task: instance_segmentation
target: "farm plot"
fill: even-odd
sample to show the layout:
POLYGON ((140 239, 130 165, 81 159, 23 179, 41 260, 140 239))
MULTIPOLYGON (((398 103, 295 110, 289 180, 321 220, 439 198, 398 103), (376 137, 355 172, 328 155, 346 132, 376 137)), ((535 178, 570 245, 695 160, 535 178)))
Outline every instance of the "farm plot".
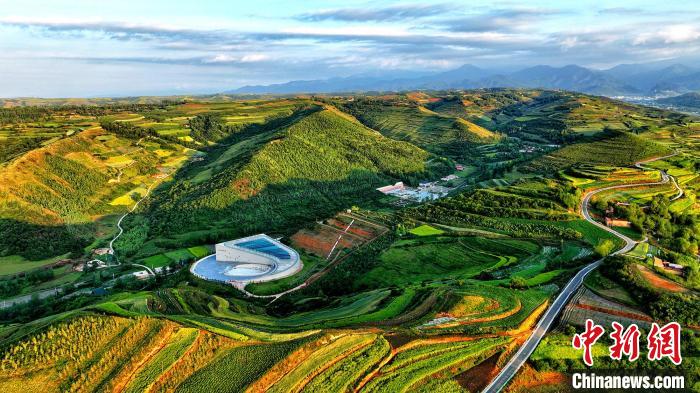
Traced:
POLYGON ((343 299, 332 307, 320 309, 312 312, 302 312, 281 318, 275 318, 263 315, 257 315, 231 311, 228 307, 229 302, 218 297, 219 303, 212 311, 212 316, 262 327, 269 330, 274 330, 330 328, 383 321, 398 316, 408 308, 416 295, 416 291, 410 287, 396 295, 392 295, 392 291, 383 289, 364 292, 343 299))
MULTIPOLYGON (((27 341, 19 344, 22 350, 14 350, 13 356, 4 356, 3 373, 8 373, 0 384, 0 389, 10 392, 15 391, 108 391, 123 388, 133 375, 168 343, 173 336, 176 326, 173 322, 147 318, 130 319, 113 317, 80 317, 49 327, 48 331, 37 334, 27 341), (31 375, 38 369, 44 370, 40 373, 51 380, 33 387, 31 383, 18 385, 17 380, 30 381, 38 376, 31 375), (31 374, 12 373, 13 367, 20 367, 31 374), (80 330, 81 334, 76 336, 75 332, 80 330), (81 378, 72 378, 79 374, 81 378)), ((155 377, 149 370, 148 376, 155 377)))
POLYGON ((331 259, 358 247, 384 233, 388 230, 385 226, 369 221, 365 218, 350 214, 342 213, 315 225, 311 228, 302 229, 291 237, 292 246, 323 258, 331 259))
POLYGON ((354 353, 371 345, 378 337, 374 334, 353 334, 349 335, 344 335, 332 340, 307 357, 307 359, 285 375, 269 389, 269 393, 282 392, 296 392, 300 391, 312 380, 323 373, 336 364, 354 353))
POLYGON ((300 340, 281 343, 261 345, 246 345, 234 347, 188 378, 176 390, 180 392, 213 392, 217 393, 224 392, 240 392, 257 380, 271 367, 283 359, 298 346, 302 344, 300 340))
POLYGON ((380 362, 390 351, 390 344, 382 337, 378 337, 370 345, 358 350, 338 361, 332 366, 316 377, 308 384, 304 387, 304 392, 342 392, 349 391, 351 387, 356 386, 361 377, 366 374, 369 370, 380 362))
POLYGON ((445 372, 454 375, 465 371, 491 355, 511 339, 506 337, 484 339, 463 344, 457 345, 453 343, 449 346, 442 344, 421 348, 406 351, 401 357, 397 356, 381 369, 377 377, 369 382, 363 390, 368 392, 401 391, 414 390, 428 379, 432 375, 439 372, 445 372))
POLYGON ((588 288, 581 288, 574 296, 571 302, 566 306, 562 315, 561 323, 568 323, 579 326, 585 325, 585 321, 590 318, 601 324, 608 324, 615 321, 625 324, 635 323, 641 326, 648 326, 652 319, 643 312, 635 308, 602 297, 596 294, 588 288))
POLYGON ((142 368, 135 372, 132 380, 127 386, 125 391, 136 393, 146 391, 158 377, 183 355, 190 347, 197 337, 199 333, 197 329, 189 328, 184 328, 175 333, 169 343, 161 350, 147 363, 142 368))
POLYGON ((472 237, 462 237, 458 238, 437 236, 432 236, 406 240, 399 240, 380 255, 378 265, 360 279, 369 285, 388 286, 416 283, 426 280, 442 280, 448 278, 467 278, 472 277, 486 270, 513 263, 519 259, 528 256, 528 252, 522 249, 524 243, 505 240, 494 240, 472 237))

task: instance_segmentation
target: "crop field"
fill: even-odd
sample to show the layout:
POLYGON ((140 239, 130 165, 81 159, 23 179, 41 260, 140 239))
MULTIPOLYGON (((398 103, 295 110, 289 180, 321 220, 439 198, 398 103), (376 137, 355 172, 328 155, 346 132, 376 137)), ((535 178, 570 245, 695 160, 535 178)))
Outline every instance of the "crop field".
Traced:
POLYGON ((626 289, 601 274, 601 273, 597 271, 592 273, 589 277, 587 277, 584 283, 587 288, 591 289, 595 293, 605 298, 625 304, 630 305, 634 305, 637 303, 626 289))
POLYGON ((353 215, 339 214, 334 217, 315 224, 312 228, 305 228, 292 235, 290 239, 294 248, 300 249, 326 259, 331 260, 356 248, 386 232, 387 228, 380 224, 374 223, 353 215))
POLYGON ((281 360, 298 346, 297 342, 262 345, 246 345, 234 347, 188 378, 176 389, 181 392, 229 392, 240 391, 263 375, 266 370, 281 360))
POLYGON ((399 240, 381 254, 379 265, 363 277, 361 281, 373 285, 382 285, 386 286, 416 283, 426 280, 453 278, 470 278, 485 270, 512 263, 509 258, 524 257, 528 253, 521 248, 519 243, 511 243, 507 240, 499 241, 468 237, 458 238, 437 236, 406 240, 399 240), (494 253, 493 246, 497 247, 498 254, 494 253))
POLYGON ((61 255, 54 257, 38 260, 28 260, 18 255, 14 255, 12 256, 4 256, 0 257, 0 276, 11 275, 30 270, 53 264, 62 259, 66 258, 69 255, 61 255))
POLYGON ((563 177, 569 180, 576 186, 584 190, 596 189, 614 185, 629 183, 651 183, 661 181, 661 177, 657 171, 644 171, 634 168, 624 168, 605 166, 599 166, 584 165, 575 167, 560 172, 563 177))
POLYGON ((606 202, 627 201, 630 203, 637 203, 642 205, 649 202, 653 196, 661 194, 670 197, 676 195, 677 191, 671 183, 661 185, 647 186, 633 187, 617 190, 604 191, 595 195, 594 200, 601 200, 606 202))
POLYGON ((475 140, 493 138, 493 134, 474 124, 461 119, 459 123, 455 118, 441 115, 431 111, 420 110, 421 107, 406 107, 383 105, 374 105, 371 111, 365 111, 359 116, 360 120, 383 133, 395 139, 408 141, 424 147, 429 147, 450 140, 458 140, 460 136, 466 140, 475 140), (458 134, 460 129, 467 131, 463 136, 458 134), (459 128, 456 124, 466 124, 465 128, 459 128))
POLYGON ((343 333, 335 336, 326 336, 302 346, 274 366, 256 382, 247 389, 248 392, 283 392, 356 391, 370 392, 375 391, 403 391, 429 382, 429 376, 438 372, 449 370, 443 377, 453 376, 467 370, 496 351, 498 347, 508 343, 511 338, 471 339, 467 337, 458 340, 448 337, 444 340, 424 341, 420 340, 392 349, 389 343, 381 336, 374 334, 351 334, 343 333))
POLYGON ((652 319, 645 313, 636 306, 620 303, 614 299, 601 296, 594 292, 586 288, 581 288, 573 297, 571 302, 567 305, 562 315, 562 319, 561 324, 569 324, 577 326, 584 326, 586 319, 590 318, 595 320, 599 323, 603 323, 608 324, 614 321, 627 325, 632 323, 636 323, 641 327, 648 327, 652 319))
POLYGON ((429 376, 448 369, 454 374, 465 371, 492 354, 494 350, 503 345, 507 342, 508 338, 498 338, 496 339, 484 339, 466 345, 462 345, 445 350, 439 346, 435 348, 421 348, 412 352, 402 352, 406 356, 397 357, 379 370, 381 374, 367 384, 363 390, 369 392, 396 391, 404 391, 417 388, 429 376))
POLYGON ((544 305, 551 293, 551 288, 543 287, 539 289, 534 288, 523 291, 476 283, 469 283, 454 293, 452 301, 448 304, 446 309, 435 316, 441 321, 430 323, 423 326, 426 332, 435 332, 472 333, 488 331, 514 329, 520 329, 522 324, 534 313, 544 305), (476 304, 469 304, 464 302, 471 302, 476 304))
POLYGON ((281 318, 275 318, 265 315, 259 315, 244 313, 234 313, 229 308, 229 302, 224 299, 218 298, 216 307, 212 309, 212 316, 230 321, 272 330, 291 330, 327 328, 347 326, 377 322, 393 318, 408 310, 417 294, 413 288, 408 288, 393 296, 390 290, 375 290, 348 297, 335 304, 331 307, 310 312, 302 312, 281 318))

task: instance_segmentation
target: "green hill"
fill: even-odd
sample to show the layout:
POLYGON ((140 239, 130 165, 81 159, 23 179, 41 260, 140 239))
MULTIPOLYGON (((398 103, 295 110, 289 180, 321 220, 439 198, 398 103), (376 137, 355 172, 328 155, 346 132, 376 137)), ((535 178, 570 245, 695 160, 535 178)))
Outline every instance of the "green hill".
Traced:
POLYGON ((29 152, 0 168, 0 256, 18 254, 30 259, 39 259, 79 250, 93 241, 97 230, 95 220, 106 214, 121 212, 134 202, 132 196, 145 194, 147 187, 158 180, 156 174, 175 171, 187 156, 187 150, 177 145, 173 146, 146 139, 140 141, 114 136, 96 127, 29 152))
POLYGON ((446 145, 462 144, 466 142, 474 144, 493 143, 499 139, 498 135, 463 118, 438 113, 424 107, 411 103, 406 103, 369 99, 361 99, 345 105, 346 109, 369 127, 378 130, 384 135, 394 139, 408 141, 430 151, 441 154, 449 150, 446 145))
POLYGON ((155 196, 145 215, 148 220, 140 221, 136 216, 118 248, 130 252, 135 252, 146 237, 155 239, 160 246, 184 241, 194 243, 235 237, 260 231, 273 232, 277 231, 288 232, 315 219, 332 215, 339 210, 358 204, 373 204, 380 195, 375 188, 400 178, 425 176, 429 169, 426 165, 428 153, 408 143, 391 140, 353 120, 348 116, 329 109, 315 107, 297 113, 288 119, 288 123, 277 127, 261 127, 251 134, 239 137, 210 154, 206 160, 188 169, 176 178, 176 183, 166 191, 155 196))
POLYGON ((604 165, 627 166, 641 160, 665 155, 671 152, 668 148, 649 140, 628 132, 618 131, 608 131, 599 135, 593 140, 569 145, 559 149, 550 154, 535 160, 528 165, 528 169, 536 171, 549 172, 558 170, 584 163, 589 164, 604 165))

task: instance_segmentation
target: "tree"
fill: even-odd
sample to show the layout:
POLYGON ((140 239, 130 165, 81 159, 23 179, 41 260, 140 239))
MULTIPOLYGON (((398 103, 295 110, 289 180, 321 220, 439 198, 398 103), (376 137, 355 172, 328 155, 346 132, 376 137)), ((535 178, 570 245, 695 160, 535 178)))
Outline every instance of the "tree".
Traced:
POLYGON ((522 289, 527 287, 527 284, 526 279, 520 276, 515 276, 511 278, 510 285, 511 288, 522 289))
POLYGON ((606 240, 601 240, 598 244, 594 249, 597 255, 601 256, 602 257, 609 255, 613 250, 615 246, 613 242, 608 239, 604 239, 606 240))

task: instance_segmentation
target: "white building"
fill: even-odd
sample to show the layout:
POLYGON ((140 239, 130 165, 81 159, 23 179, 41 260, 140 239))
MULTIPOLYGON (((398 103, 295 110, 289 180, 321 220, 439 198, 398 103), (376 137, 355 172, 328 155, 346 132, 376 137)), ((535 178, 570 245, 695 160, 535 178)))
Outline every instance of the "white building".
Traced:
POLYGON ((270 281, 290 276, 300 271, 303 266, 298 253, 293 249, 264 234, 260 234, 252 236, 220 243, 215 246, 215 254, 201 259, 191 266, 191 272, 198 277, 208 280, 231 283, 242 283, 270 281))

